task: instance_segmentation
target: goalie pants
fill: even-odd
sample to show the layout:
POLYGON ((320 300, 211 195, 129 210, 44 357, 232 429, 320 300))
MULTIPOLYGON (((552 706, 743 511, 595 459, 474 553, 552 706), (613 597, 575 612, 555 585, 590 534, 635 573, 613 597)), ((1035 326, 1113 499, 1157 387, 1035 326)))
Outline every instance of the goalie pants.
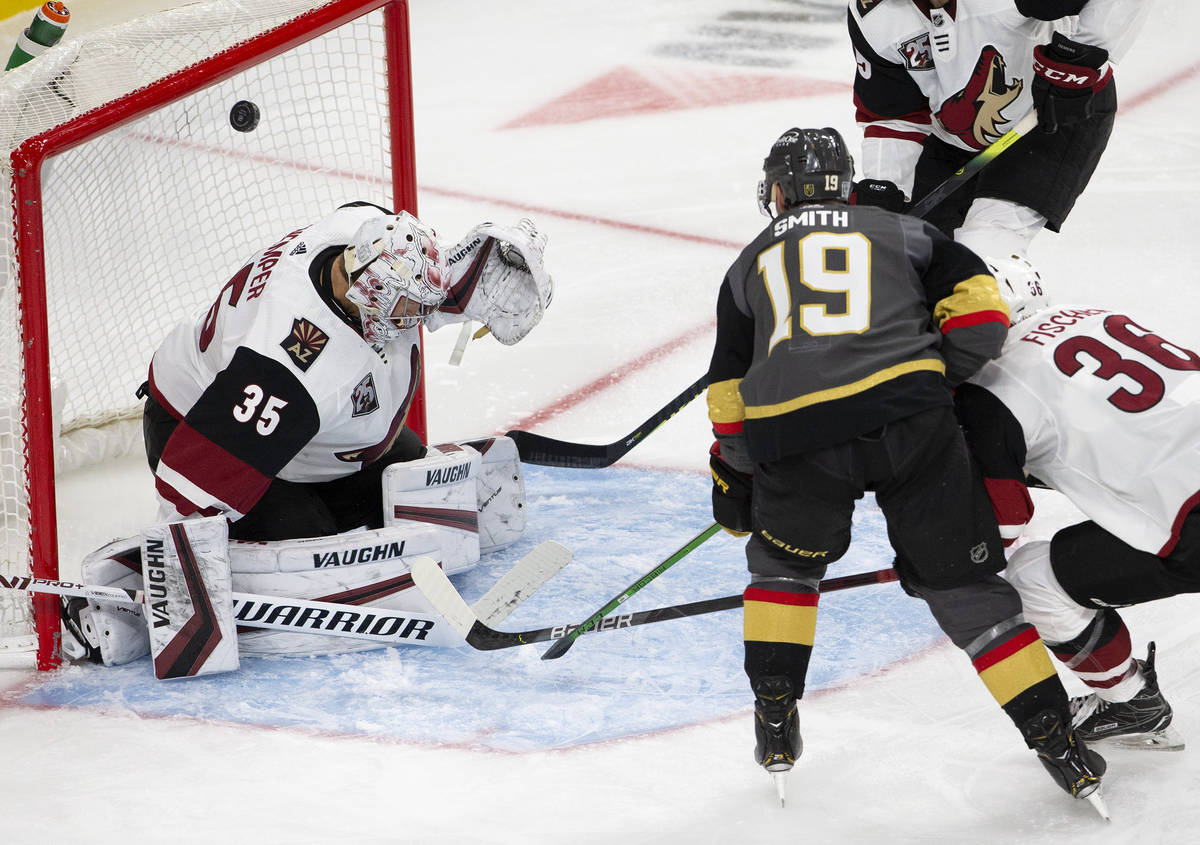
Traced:
MULTIPOLYGON (((1094 115, 1074 125, 1060 125, 1057 132, 1048 136, 1039 126, 1024 136, 928 213, 924 218, 950 237, 962 223, 975 198, 990 198, 1009 201, 1036 211, 1047 219, 1046 227, 1057 233, 1090 180, 1106 147, 1115 119, 1117 100, 1115 80, 1093 96, 1094 115)), ((929 136, 925 141, 916 169, 913 196, 914 200, 924 197, 976 155, 929 136)))
POLYGON ((1066 694, 1034 629, 1022 620, 1020 599, 1015 590, 997 574, 1006 564, 1000 535, 982 477, 970 456, 951 408, 942 406, 893 422, 876 431, 832 447, 794 455, 755 467, 752 511, 753 531, 746 550, 751 582, 744 594, 745 670, 752 686, 763 676, 788 676, 797 697, 801 697, 815 636, 819 583, 829 564, 841 558, 849 547, 855 502, 872 490, 885 519, 898 573, 907 592, 926 601, 940 627, 971 658, 995 698, 1018 726, 1048 705, 1066 711, 1066 694))
MULTIPOLYGON (((382 475, 385 468, 394 463, 418 459, 425 455, 426 449, 414 432, 403 428, 390 449, 372 464, 344 478, 326 482, 298 483, 275 478, 259 501, 240 520, 230 523, 229 538, 237 540, 273 541, 335 535, 364 526, 371 529, 383 527, 382 475)), ((152 471, 156 470, 162 451, 178 421, 148 394, 143 417, 143 431, 148 461, 152 471)))

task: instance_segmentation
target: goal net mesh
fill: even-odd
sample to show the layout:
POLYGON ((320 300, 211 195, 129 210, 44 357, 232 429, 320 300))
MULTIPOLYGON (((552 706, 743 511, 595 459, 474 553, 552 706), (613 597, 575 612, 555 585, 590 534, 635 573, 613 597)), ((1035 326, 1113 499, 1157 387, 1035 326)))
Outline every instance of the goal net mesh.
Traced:
MULTIPOLYGON (((296 227, 321 218, 343 202, 365 199, 394 208, 392 143, 411 145, 411 137, 392 140, 386 3, 351 0, 317 3, 300 0, 211 0, 132 21, 61 44, 0 78, 0 141, 8 147, 0 162, 16 215, 18 203, 40 202, 42 244, 15 227, 13 214, 0 215, 5 253, 0 262, 0 480, 4 499, 0 520, 0 574, 21 576, 31 572, 31 535, 56 529, 38 524, 29 489, 33 462, 39 460, 37 429, 51 413, 56 473, 141 448, 139 388, 153 352, 173 323, 204 310, 247 255, 296 227), (42 164, 40 197, 17 197, 13 150, 65 126, 81 127, 81 142, 49 155, 42 164), (33 407, 26 393, 25 368, 37 366, 39 348, 48 354, 52 408, 33 407), (22 277, 21 252, 41 248, 45 272, 45 309, 32 302, 31 281, 22 277), (182 94, 133 118, 121 107, 149 89, 182 94), (229 111, 239 100, 255 104, 261 118, 250 132, 233 128, 229 111), (45 314, 45 336, 22 321, 22 303, 45 314), (219 67, 239 47, 236 65, 219 67), (280 47, 281 32, 296 43, 280 47)), ((0 656, 28 650, 33 626, 29 598, 0 590, 0 656)))

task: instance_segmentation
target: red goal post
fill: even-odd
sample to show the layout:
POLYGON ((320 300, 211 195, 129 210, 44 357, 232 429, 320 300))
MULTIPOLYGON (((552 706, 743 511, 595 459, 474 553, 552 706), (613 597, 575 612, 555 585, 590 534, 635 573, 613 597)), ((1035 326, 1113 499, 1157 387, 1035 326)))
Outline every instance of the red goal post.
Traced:
MULTIPOLYGON (((0 79, 0 128, 8 145, 12 211, 5 262, 0 268, 0 363, 0 396, 0 479, 5 504, 0 519, 0 572, 57 578, 61 538, 55 472, 125 450, 140 450, 140 404, 132 398, 156 345, 174 322, 208 305, 226 275, 265 240, 323 216, 343 202, 365 199, 416 213, 408 0, 305 0, 213 0, 163 12, 64 43, 0 79), (261 120, 251 131, 238 131, 228 119, 231 106, 244 98, 259 106, 261 120)), ((30 646, 35 625, 38 667, 57 665, 58 603, 52 596, 36 597, 31 621, 26 596, 0 594, 0 666, 30 646)), ((423 390, 410 413, 410 425, 425 438, 423 390)))

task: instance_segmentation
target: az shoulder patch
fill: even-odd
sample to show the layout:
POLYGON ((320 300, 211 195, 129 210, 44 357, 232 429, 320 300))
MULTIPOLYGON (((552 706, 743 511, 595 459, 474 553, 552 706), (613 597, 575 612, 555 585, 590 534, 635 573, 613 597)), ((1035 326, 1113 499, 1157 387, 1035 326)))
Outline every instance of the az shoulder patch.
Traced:
POLYGON ((860 16, 865 16, 882 2, 882 0, 856 0, 857 9, 860 16))
POLYGON ((303 318, 295 318, 293 322, 291 334, 281 342, 280 346, 286 351, 293 362, 302 372, 307 371, 325 347, 328 341, 328 335, 321 330, 314 324, 303 318))

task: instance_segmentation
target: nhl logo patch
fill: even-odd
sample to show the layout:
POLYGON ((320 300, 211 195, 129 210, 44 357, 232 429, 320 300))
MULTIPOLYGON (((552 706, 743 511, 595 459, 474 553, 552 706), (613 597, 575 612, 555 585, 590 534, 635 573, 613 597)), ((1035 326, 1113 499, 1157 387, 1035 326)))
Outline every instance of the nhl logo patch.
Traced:
POLYGON ((981 542, 970 549, 970 558, 972 563, 981 564, 988 560, 989 554, 986 542, 981 542))
POLYGON ((368 373, 355 387, 352 393, 352 416, 357 417, 365 415, 378 410, 379 406, 377 393, 372 373, 368 373))
POLYGON ((291 334, 281 342, 280 346, 286 351, 293 362, 301 371, 307 371, 325 347, 328 341, 328 336, 315 325, 303 318, 295 318, 293 322, 291 334))

